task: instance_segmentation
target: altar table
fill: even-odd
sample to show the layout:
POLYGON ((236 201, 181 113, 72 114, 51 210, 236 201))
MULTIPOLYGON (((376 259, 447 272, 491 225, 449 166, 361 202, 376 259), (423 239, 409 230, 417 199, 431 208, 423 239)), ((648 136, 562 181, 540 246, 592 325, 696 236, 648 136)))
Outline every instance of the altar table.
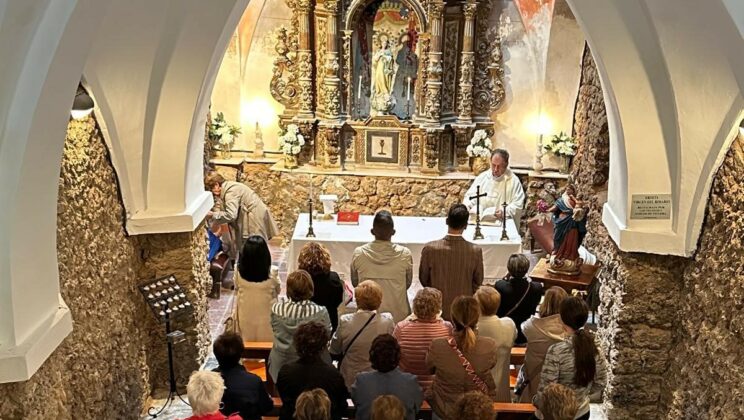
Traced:
MULTIPOLYGON (((323 244, 330 252, 332 263, 332 270, 337 272, 344 280, 349 280, 350 265, 354 249, 375 239, 371 233, 373 215, 360 215, 359 225, 337 225, 335 220, 313 221, 315 238, 306 237, 308 229, 308 213, 302 213, 298 217, 289 248, 288 263, 288 273, 297 269, 297 259, 301 249, 306 243, 314 241, 323 244)), ((486 226, 481 227, 484 239, 476 241, 472 240, 475 229, 475 225, 469 225, 463 235, 465 239, 483 248, 484 270, 484 278, 493 279, 500 278, 507 274, 506 264, 511 253, 522 253, 522 240, 512 219, 507 219, 507 229, 508 240, 500 241, 502 227, 486 226)), ((448 233, 444 217, 417 217, 395 216, 394 220, 396 232, 392 239, 394 243, 406 246, 411 250, 413 258, 413 276, 417 280, 421 251, 427 242, 443 238, 448 233)))

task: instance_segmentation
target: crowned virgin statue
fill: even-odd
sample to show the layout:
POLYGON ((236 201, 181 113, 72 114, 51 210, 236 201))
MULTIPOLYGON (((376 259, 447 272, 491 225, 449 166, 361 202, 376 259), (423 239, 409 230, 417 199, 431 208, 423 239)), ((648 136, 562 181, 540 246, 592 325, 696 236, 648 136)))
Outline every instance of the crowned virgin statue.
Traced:
POLYGON ((578 251, 586 232, 586 212, 583 207, 584 203, 575 198, 576 192, 574 186, 569 184, 555 203, 548 211, 552 213, 552 219, 554 227, 554 241, 548 271, 557 274, 576 275, 580 273, 583 260, 579 255, 578 251))
POLYGON ((393 79, 395 71, 394 66, 394 58, 387 38, 383 38, 381 48, 374 54, 372 62, 373 67, 372 104, 372 108, 379 113, 386 114, 394 107, 396 102, 392 94, 393 79))

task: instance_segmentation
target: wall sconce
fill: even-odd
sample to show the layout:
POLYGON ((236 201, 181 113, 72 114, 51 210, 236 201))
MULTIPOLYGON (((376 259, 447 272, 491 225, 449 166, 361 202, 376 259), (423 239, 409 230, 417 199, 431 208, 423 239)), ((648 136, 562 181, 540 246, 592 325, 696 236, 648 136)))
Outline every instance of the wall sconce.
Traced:
POLYGON ((79 120, 87 117, 93 111, 94 107, 94 102, 92 98, 83 90, 76 94, 73 104, 72 108, 71 113, 72 118, 79 120))

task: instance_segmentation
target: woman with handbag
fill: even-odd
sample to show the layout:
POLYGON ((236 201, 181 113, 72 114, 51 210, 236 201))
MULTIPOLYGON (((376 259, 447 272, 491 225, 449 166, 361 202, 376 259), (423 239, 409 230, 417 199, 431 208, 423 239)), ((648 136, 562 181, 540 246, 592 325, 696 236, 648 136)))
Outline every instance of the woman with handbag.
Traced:
POLYGON ((434 374, 434 380, 427 397, 436 418, 449 420, 454 418, 458 399, 466 392, 476 390, 486 394, 493 401, 496 397, 496 387, 491 371, 495 367, 497 359, 497 344, 493 339, 477 336, 476 329, 480 314, 479 304, 475 298, 468 296, 459 296, 452 302, 450 314, 454 330, 453 337, 436 339, 432 341, 427 358, 427 365, 434 374))
POLYGON ((236 289, 235 308, 233 312, 233 325, 236 333, 240 334, 244 341, 271 341, 273 336, 270 318, 272 305, 277 301, 281 286, 276 266, 271 265, 271 254, 265 241, 261 236, 255 235, 247 238, 243 245, 238 263, 238 271, 236 275, 236 289))
POLYGON ((526 276, 530 266, 528 258, 522 254, 514 254, 509 257, 507 264, 508 276, 496 282, 494 286, 501 296, 501 302, 497 314, 499 318, 508 317, 514 321, 518 333, 515 345, 524 347, 527 341, 521 329, 521 324, 534 314, 544 292, 542 283, 532 281, 526 276))
POLYGON ((388 313, 377 313, 383 298, 382 288, 374 281, 363 281, 354 290, 358 309, 356 313, 341 315, 338 328, 333 335, 330 345, 330 351, 339 362, 339 369, 345 381, 347 388, 351 389, 357 375, 362 372, 372 371, 372 367, 369 358, 369 350, 374 339, 379 335, 392 333, 395 325, 392 315, 388 313))

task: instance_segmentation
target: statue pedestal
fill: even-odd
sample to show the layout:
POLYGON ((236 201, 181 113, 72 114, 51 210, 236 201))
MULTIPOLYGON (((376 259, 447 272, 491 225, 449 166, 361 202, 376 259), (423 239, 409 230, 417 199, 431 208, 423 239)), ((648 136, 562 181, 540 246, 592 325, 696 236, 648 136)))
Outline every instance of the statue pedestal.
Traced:
POLYGON ((529 274, 533 281, 539 281, 544 283, 546 287, 553 286, 558 286, 564 288, 569 294, 573 290, 586 290, 588 289, 601 265, 599 264, 595 265, 585 264, 582 265, 580 273, 576 275, 555 274, 548 271, 550 264, 548 258, 541 258, 534 268, 529 274))

